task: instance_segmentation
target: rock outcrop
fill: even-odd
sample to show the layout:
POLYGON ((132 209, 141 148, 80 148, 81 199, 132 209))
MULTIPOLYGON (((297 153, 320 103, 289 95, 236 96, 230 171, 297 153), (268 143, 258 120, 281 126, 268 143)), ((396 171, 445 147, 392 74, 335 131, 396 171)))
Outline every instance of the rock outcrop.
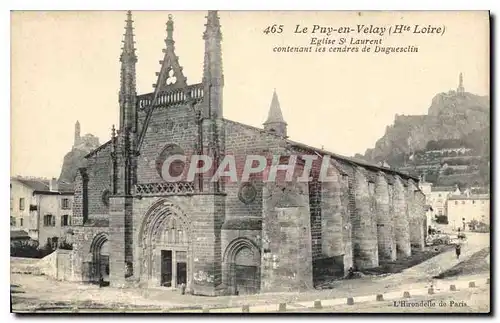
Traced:
POLYGON ((479 96, 468 92, 460 93, 451 90, 450 92, 437 94, 433 99, 427 115, 420 115, 406 116, 396 115, 394 124, 387 127, 385 135, 377 141, 373 149, 369 149, 365 152, 364 159, 375 162, 388 161, 390 165, 399 164, 402 155, 418 150, 424 149, 429 141, 448 139, 461 139, 472 133, 481 132, 490 126, 490 100, 488 96, 479 96))
POLYGON ((77 121, 75 125, 75 134, 74 143, 71 151, 66 154, 64 158, 63 164, 60 175, 58 181, 61 182, 69 183, 69 184, 73 183, 78 169, 86 166, 86 161, 84 157, 89 153, 100 146, 99 139, 95 136, 91 134, 86 134, 80 137, 80 123, 77 121))

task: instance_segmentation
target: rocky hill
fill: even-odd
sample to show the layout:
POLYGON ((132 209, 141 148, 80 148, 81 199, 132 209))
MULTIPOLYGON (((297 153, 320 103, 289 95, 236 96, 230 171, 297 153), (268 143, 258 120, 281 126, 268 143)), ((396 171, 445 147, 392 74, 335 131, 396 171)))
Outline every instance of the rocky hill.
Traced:
POLYGON ((60 182, 73 183, 78 169, 86 166, 86 161, 84 157, 86 155, 90 152, 83 150, 75 148, 69 152, 65 155, 59 179, 60 182))
POLYGON ((387 127, 384 136, 377 141, 374 148, 367 150, 364 155, 357 156, 373 162, 387 161, 393 167, 400 167, 405 157, 412 152, 425 149, 428 142, 449 139, 466 139, 471 136, 477 139, 472 142, 480 147, 470 147, 479 150, 489 149, 489 136, 480 138, 479 134, 489 133, 490 117, 490 100, 488 96, 480 96, 466 92, 449 91, 448 93, 440 93, 433 98, 427 115, 407 116, 396 115, 394 124, 387 127), (487 138, 487 144, 484 143, 487 138))
POLYGON ((99 139, 91 134, 87 134, 81 137, 80 138, 79 131, 79 124, 77 121, 77 127, 75 131, 75 141, 71 151, 68 152, 64 157, 63 165, 61 171, 59 178, 59 182, 73 183, 78 170, 81 167, 86 167, 86 161, 84 157, 86 155, 99 146, 99 139))

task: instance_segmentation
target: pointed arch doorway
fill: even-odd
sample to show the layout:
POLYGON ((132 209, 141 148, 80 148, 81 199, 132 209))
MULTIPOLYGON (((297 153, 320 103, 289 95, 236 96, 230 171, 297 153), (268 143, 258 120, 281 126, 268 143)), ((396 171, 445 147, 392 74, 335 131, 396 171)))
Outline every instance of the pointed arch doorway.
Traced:
POLYGON ((245 238, 238 238, 228 245, 224 258, 226 265, 226 270, 228 274, 227 280, 229 285, 231 294, 240 295, 256 294, 260 292, 261 278, 260 276, 261 272, 260 267, 261 261, 259 248, 251 241, 245 238))
POLYGON ((90 248, 90 253, 92 258, 91 262, 92 266, 91 273, 91 280, 92 282, 101 284, 103 286, 109 286, 110 281, 109 278, 109 253, 110 255, 108 235, 105 233, 98 233, 93 239, 90 248))
POLYGON ((192 253, 190 244, 191 238, 189 219, 183 211, 173 204, 167 201, 161 200, 153 205, 146 214, 141 230, 141 248, 142 252, 141 275, 141 281, 146 282, 149 287, 161 287, 174 288, 184 284, 188 287, 192 279, 192 253))

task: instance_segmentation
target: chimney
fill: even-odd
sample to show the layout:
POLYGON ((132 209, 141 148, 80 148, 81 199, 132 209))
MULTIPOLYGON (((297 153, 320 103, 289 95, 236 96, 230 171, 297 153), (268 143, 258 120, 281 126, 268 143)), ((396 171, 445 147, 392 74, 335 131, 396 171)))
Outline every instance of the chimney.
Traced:
POLYGON ((49 183, 49 190, 52 192, 57 192, 58 190, 58 183, 56 178, 52 178, 49 183))

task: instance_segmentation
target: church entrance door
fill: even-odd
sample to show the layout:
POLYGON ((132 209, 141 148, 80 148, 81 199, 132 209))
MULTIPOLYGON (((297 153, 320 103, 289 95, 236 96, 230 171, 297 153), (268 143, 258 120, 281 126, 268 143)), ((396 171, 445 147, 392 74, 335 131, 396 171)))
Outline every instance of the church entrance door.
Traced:
POLYGON ((141 280, 147 281, 149 286, 156 287, 177 288, 184 283, 187 288, 190 285, 192 277, 192 252, 190 244, 190 229, 189 219, 182 210, 169 202, 163 200, 159 200, 146 215, 141 229, 142 251, 141 280))
POLYGON ((235 256, 234 262, 232 265, 232 269, 235 281, 235 285, 237 294, 241 295, 248 294, 255 294, 259 292, 260 288, 260 272, 259 263, 256 262, 254 258, 255 258, 253 251, 249 248, 244 247, 237 252, 235 256))
POLYGON ((172 287, 172 277, 173 279, 172 270, 172 251, 170 250, 162 250, 161 253, 161 286, 168 287, 172 287))
POLYGON ((161 250, 161 286, 166 287, 180 287, 181 284, 187 284, 187 278, 188 274, 187 267, 187 250, 161 250))

